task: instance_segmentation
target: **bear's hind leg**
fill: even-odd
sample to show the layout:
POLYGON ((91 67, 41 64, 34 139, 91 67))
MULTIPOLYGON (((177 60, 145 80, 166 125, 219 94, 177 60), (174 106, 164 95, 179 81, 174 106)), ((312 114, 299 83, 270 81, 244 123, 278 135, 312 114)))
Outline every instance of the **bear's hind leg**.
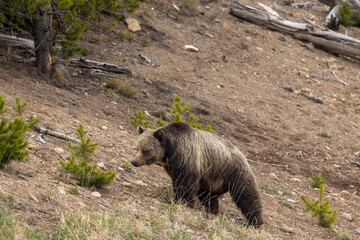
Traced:
POLYGON ((211 192, 207 190, 200 189, 198 196, 199 199, 202 205, 206 206, 205 207, 206 212, 209 212, 213 214, 217 214, 219 210, 219 204, 218 197, 219 195, 213 192, 211 192))
POLYGON ((252 178, 251 180, 247 179, 245 182, 241 181, 231 185, 230 189, 230 193, 235 204, 240 208, 242 212, 245 216, 249 224, 254 226, 258 227, 263 224, 262 211, 262 205, 260 201, 260 195, 258 191, 254 180, 252 178), (236 186, 240 184, 242 186, 236 186))

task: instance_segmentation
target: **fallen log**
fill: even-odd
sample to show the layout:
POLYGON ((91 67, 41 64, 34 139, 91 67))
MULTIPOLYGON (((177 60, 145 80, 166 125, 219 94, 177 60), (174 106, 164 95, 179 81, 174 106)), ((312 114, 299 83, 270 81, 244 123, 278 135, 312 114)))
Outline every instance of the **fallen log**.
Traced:
POLYGON ((34 41, 29 39, 21 38, 15 37, 17 36, 12 36, 8 35, 0 34, 0 46, 9 47, 20 47, 26 49, 34 49, 34 41))
POLYGON ((76 143, 79 143, 80 141, 79 139, 72 137, 63 133, 58 132, 50 129, 37 126, 33 126, 33 129, 38 132, 43 134, 47 134, 51 136, 59 138, 64 140, 69 141, 76 143))
POLYGON ((310 23, 298 23, 279 18, 257 9, 250 6, 244 5, 235 1, 230 4, 230 14, 234 15, 234 16, 259 25, 264 26, 272 30, 291 35, 295 38, 312 42, 314 45, 334 54, 338 54, 360 59, 360 40, 338 33, 310 23))
POLYGON ((108 63, 104 62, 100 62, 86 59, 85 58, 81 58, 77 59, 78 58, 71 58, 68 62, 64 63, 72 66, 90 69, 95 69, 103 71, 116 73, 121 74, 131 74, 130 70, 126 67, 108 63))

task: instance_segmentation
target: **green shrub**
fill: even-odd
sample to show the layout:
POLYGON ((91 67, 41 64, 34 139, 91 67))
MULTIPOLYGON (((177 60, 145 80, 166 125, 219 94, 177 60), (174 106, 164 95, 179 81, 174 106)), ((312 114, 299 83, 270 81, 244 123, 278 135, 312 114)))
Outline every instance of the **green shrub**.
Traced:
POLYGON ((339 16, 338 16, 341 20, 341 24, 345 26, 345 27, 358 25, 360 22, 360 16, 358 16, 354 19, 352 16, 354 10, 350 8, 349 7, 348 0, 346 0, 339 8, 339 16))
MULTIPOLYGON (((150 126, 150 121, 145 121, 146 117, 142 112, 140 109, 136 115, 135 114, 135 119, 130 120, 131 124, 136 127, 141 126, 145 128, 154 128, 154 125, 158 127, 166 126, 169 123, 158 118, 154 121, 153 126, 150 126)), ((188 110, 190 106, 190 103, 186 103, 184 107, 183 108, 180 96, 175 96, 173 102, 173 109, 172 107, 171 112, 173 115, 173 122, 184 122, 184 118, 183 120, 182 117, 188 110)), ((188 118, 187 122, 191 127, 206 131, 213 133, 214 131, 209 123, 205 128, 205 130, 200 123, 196 123, 195 121, 195 117, 192 113, 188 118)))
POLYGON ((324 184, 321 184, 319 190, 319 199, 312 203, 311 201, 307 199, 304 195, 300 196, 301 199, 305 205, 304 213, 305 212, 310 212, 312 213, 312 217, 317 217, 319 221, 319 225, 323 227, 326 227, 330 229, 333 229, 333 224, 336 220, 337 210, 333 210, 333 211, 329 210, 330 204, 329 200, 328 199, 325 203, 324 198, 324 184))
POLYGON ((76 135, 79 137, 80 143, 76 145, 68 144, 68 147, 73 151, 70 159, 68 162, 60 161, 60 164, 65 171, 72 174, 77 180, 81 186, 87 187, 91 186, 102 187, 110 184, 115 178, 116 174, 112 171, 106 172, 98 170, 96 165, 90 165, 87 163, 92 161, 92 157, 98 143, 91 143, 91 138, 84 137, 87 132, 82 125, 79 125, 76 131, 76 135))
POLYGON ((40 119, 35 119, 32 115, 25 123, 22 117, 24 111, 27 104, 25 101, 22 105, 18 96, 16 99, 16 102, 13 108, 18 115, 20 115, 10 122, 3 115, 7 112, 7 108, 5 106, 5 99, 0 95, 0 114, 1 118, 0 127, 0 169, 10 164, 12 160, 19 161, 23 161, 26 156, 28 155, 28 151, 26 149, 28 142, 24 139, 24 135, 27 131, 31 130, 31 127, 35 125, 40 119))
POLYGON ((322 177, 321 172, 320 174, 314 175, 310 178, 313 180, 313 181, 311 185, 311 187, 316 188, 321 188, 319 187, 323 184, 326 184, 326 179, 322 177))

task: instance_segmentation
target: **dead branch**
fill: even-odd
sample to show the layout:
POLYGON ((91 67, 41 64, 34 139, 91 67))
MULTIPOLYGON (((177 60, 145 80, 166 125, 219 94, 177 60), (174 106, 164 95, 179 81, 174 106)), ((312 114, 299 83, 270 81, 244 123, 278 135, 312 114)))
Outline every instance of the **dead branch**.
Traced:
POLYGON ((250 159, 246 159, 249 161, 247 162, 251 162, 262 165, 266 165, 270 166, 279 167, 288 168, 289 166, 290 165, 285 165, 270 163, 264 163, 258 162, 254 160, 250 159))
POLYGON ((193 38, 192 44, 193 42, 193 46, 195 46, 195 41, 203 37, 204 36, 200 36, 196 37, 194 40, 193 38))
POLYGON ((37 126, 33 126, 33 129, 38 132, 43 134, 47 134, 51 136, 76 143, 80 143, 81 142, 77 139, 73 137, 67 135, 63 133, 57 132, 53 130, 37 126))
POLYGON ((302 92, 300 92, 300 94, 313 101, 316 103, 324 104, 325 103, 320 97, 315 95, 309 94, 302 92))
POLYGON ((360 167, 360 162, 356 161, 352 161, 350 160, 349 162, 359 167, 360 167))
POLYGON ((100 70, 103 71, 107 72, 111 72, 121 74, 131 74, 130 70, 126 67, 117 65, 116 64, 112 64, 105 62, 99 62, 83 58, 75 59, 77 58, 73 58, 69 60, 68 64, 71 66, 79 67, 83 68, 100 70))
POLYGON ((35 48, 34 41, 29 39, 21 38, 15 37, 17 36, 12 36, 1 34, 0 35, 0 46, 11 47, 20 47, 26 49, 33 49, 35 48))
POLYGON ((325 68, 324 71, 330 71, 334 76, 334 78, 331 78, 323 77, 320 75, 315 74, 311 74, 311 76, 316 77, 323 80, 333 80, 338 82, 343 85, 347 86, 351 85, 347 83, 340 79, 333 70, 329 68, 325 68))
POLYGON ((270 29, 291 35, 295 38, 311 42, 316 46, 320 47, 325 50, 332 53, 348 56, 355 58, 360 59, 360 40, 329 30, 325 30, 321 27, 314 24, 293 22, 279 18, 255 8, 235 2, 232 2, 230 6, 230 14, 258 25, 265 26, 270 29))

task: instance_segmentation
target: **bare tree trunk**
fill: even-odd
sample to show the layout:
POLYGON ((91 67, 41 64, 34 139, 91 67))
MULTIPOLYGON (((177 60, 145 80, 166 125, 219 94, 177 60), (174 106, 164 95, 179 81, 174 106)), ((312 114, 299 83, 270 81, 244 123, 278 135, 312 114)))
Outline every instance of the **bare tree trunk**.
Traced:
POLYGON ((34 20, 33 27, 33 34, 35 46, 36 62, 38 71, 41 73, 44 73, 49 76, 51 68, 50 45, 50 20, 49 16, 46 11, 47 10, 42 9, 38 9, 39 18, 36 20, 34 20))

